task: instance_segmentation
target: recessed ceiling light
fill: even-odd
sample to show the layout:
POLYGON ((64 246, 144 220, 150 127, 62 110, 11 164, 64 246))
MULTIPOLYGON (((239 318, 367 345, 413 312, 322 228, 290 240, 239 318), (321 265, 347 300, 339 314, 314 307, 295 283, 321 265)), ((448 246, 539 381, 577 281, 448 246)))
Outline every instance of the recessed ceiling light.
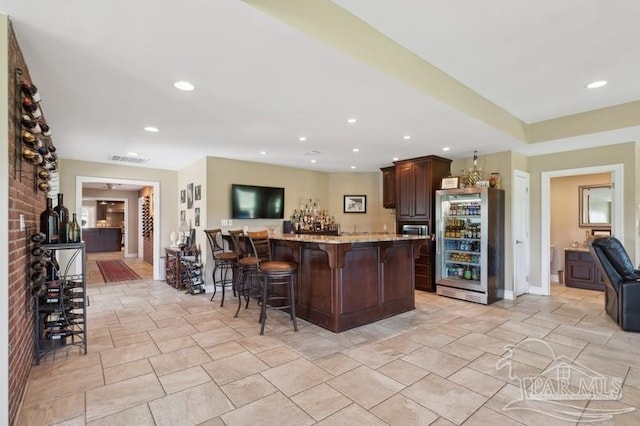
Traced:
POLYGON ((195 89, 194 85, 189 82, 185 81, 178 81, 174 83, 174 87, 175 87, 180 90, 185 91, 192 91, 195 89))
POLYGON ((404 135, 402 138, 402 139, 407 140, 411 139, 411 136, 409 135, 404 135))
POLYGON ((266 151, 262 151, 261 150, 260 155, 265 155, 268 153, 266 151))
POLYGON ((155 133, 155 132, 159 132, 159 129, 157 127, 151 126, 147 126, 143 128, 145 129, 144 130, 148 132, 155 133))
POLYGON ((398 161, 399 159, 399 157, 394 157, 393 156, 392 161, 398 161))
POLYGON ((307 140, 308 139, 304 136, 301 136, 297 139, 302 142, 303 142, 307 140))
POLYGON ((443 147, 442 150, 445 151, 449 151, 450 149, 450 147, 443 147))
POLYGON ((359 152, 359 149, 357 148, 353 148, 352 151, 355 152, 359 152))
POLYGON ((355 118, 348 118, 347 120, 347 124, 348 123, 352 124, 357 122, 357 119, 355 118))
POLYGON ((595 81, 590 83, 586 85, 586 89, 587 88, 591 89, 598 88, 605 86, 608 82, 604 80, 598 80, 600 81, 595 81))
POLYGON ((353 169, 356 169, 356 166, 352 166, 349 168, 353 169))
POLYGON ((313 159, 309 162, 314 163, 318 162, 316 161, 318 160, 313 159))
POLYGON ((127 155, 130 156, 137 157, 138 155, 138 153, 132 152, 128 152, 127 155))

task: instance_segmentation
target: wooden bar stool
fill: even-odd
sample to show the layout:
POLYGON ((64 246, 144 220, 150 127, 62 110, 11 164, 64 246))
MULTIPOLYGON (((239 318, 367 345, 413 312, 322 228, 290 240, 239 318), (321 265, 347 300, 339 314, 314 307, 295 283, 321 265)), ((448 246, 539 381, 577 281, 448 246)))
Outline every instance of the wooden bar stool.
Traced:
POLYGON ((218 288, 222 289, 221 308, 224 304, 225 294, 226 287, 230 287, 235 292, 233 285, 233 273, 238 257, 236 250, 230 252, 224 250, 221 229, 211 229, 204 231, 207 237, 211 249, 214 262, 213 277, 214 291, 210 300, 213 301, 218 288), (218 280, 216 276, 217 271, 221 271, 218 280))
POLYGON ((290 314, 290 318, 293 323, 294 331, 298 332, 295 310, 294 276, 297 269, 297 264, 293 262, 272 260, 270 245, 267 231, 248 232, 250 243, 255 256, 258 260, 258 270, 262 278, 262 296, 260 318, 261 327, 259 335, 263 335, 266 321, 266 316, 267 309, 289 309, 290 314), (286 286, 286 295, 281 295, 284 293, 278 293, 273 290, 274 286, 286 286), (284 305, 276 304, 284 301, 284 305))

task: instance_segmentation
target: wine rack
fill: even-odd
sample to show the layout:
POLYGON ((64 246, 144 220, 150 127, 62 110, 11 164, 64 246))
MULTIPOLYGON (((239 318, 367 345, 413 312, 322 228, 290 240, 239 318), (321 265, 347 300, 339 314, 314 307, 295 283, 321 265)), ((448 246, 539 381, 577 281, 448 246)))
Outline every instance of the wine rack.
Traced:
POLYGON ((58 164, 56 149, 51 140, 51 130, 43 116, 40 104, 40 97, 37 89, 24 74, 21 68, 15 68, 14 73, 15 84, 14 89, 15 129, 14 178, 22 181, 23 177, 33 182, 34 194, 39 190, 47 192, 53 191, 49 181, 57 174, 58 164), (32 173, 24 169, 24 163, 32 165, 32 173))
POLYGON ((187 293, 194 294, 204 293, 203 265, 200 261, 200 250, 182 251, 178 249, 170 249, 165 249, 166 257, 165 269, 166 274, 165 279, 168 284, 179 290, 186 290, 187 293))
POLYGON ((146 238, 150 238, 153 232, 153 217, 151 213, 151 196, 147 195, 144 198, 142 209, 142 236, 146 238))
POLYGON ((34 303, 34 358, 36 366, 43 357, 51 351, 71 346, 78 346, 87 354, 87 324, 86 307, 87 303, 86 286, 86 255, 84 242, 79 243, 33 244, 29 250, 30 254, 28 264, 31 269, 41 269, 35 273, 45 273, 46 279, 38 284, 32 282, 31 291, 34 303), (38 258, 30 259, 35 246, 44 254, 38 258), (58 255, 62 258, 64 267, 60 266, 57 259, 58 255))

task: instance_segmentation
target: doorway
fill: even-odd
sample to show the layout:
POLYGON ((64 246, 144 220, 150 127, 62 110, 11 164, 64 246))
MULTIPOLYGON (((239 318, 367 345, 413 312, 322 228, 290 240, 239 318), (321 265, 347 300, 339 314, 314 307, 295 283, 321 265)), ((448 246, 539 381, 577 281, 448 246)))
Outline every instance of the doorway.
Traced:
POLYGON ((513 283, 514 298, 522 294, 529 292, 530 250, 530 194, 529 190, 530 180, 530 175, 524 171, 514 170, 513 173, 512 217, 513 253, 513 283))
MULTIPOLYGON (((127 179, 123 179, 100 177, 76 176, 76 212, 81 217, 83 189, 83 184, 88 183, 100 183, 126 185, 133 185, 141 187, 148 186, 153 188, 153 215, 154 219, 153 234, 153 279, 157 280, 161 279, 160 250, 160 231, 161 225, 159 194, 160 186, 158 181, 146 181, 127 179)), ((139 210, 138 214, 139 216, 143 213, 139 210)))
POLYGON ((611 173, 611 183, 613 191, 611 219, 611 234, 622 240, 624 234, 623 207, 624 202, 623 197, 624 182, 623 177, 623 164, 614 164, 608 165, 551 171, 541 173, 541 215, 539 256, 541 264, 540 265, 541 274, 540 279, 540 287, 532 288, 536 294, 546 295, 550 295, 550 258, 551 210, 551 178, 560 177, 595 174, 602 173, 611 173))

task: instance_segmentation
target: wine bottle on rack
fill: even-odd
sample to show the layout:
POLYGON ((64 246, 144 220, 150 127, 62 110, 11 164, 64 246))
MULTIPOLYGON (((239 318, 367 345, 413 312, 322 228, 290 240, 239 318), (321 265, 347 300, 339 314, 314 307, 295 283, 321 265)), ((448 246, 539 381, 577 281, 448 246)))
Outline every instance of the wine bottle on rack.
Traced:
POLYGON ((51 198, 47 197, 46 202, 46 209, 41 213, 40 218, 40 230, 46 237, 44 242, 48 244, 58 243, 59 241, 58 237, 59 231, 59 218, 57 213, 53 209, 53 203, 51 198))
POLYGON ((73 243, 77 243, 81 242, 81 229, 77 220, 77 214, 73 212, 72 216, 72 220, 69 226, 69 242, 73 243))
POLYGON ((69 242, 70 221, 68 208, 64 206, 63 201, 63 194, 58 192, 57 197, 58 202, 54 210, 58 215, 59 239, 59 243, 65 243, 69 242))

